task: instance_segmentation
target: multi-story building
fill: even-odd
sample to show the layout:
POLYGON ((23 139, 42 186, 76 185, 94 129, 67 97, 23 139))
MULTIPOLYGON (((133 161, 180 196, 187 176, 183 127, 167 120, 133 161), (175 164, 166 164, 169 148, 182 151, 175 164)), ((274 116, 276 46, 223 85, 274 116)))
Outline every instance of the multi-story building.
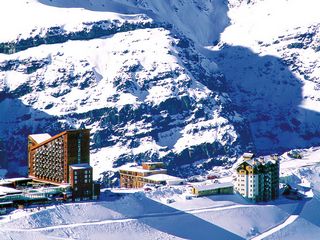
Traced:
POLYGON ((69 170, 69 182, 73 190, 73 200, 83 200, 92 199, 90 198, 96 199, 100 194, 100 185, 94 182, 92 177, 93 171, 92 167, 88 164, 84 163, 85 164, 76 164, 70 165, 69 170))
POLYGON ((65 184, 70 184, 73 190, 73 200, 84 200, 90 198, 95 198, 99 195, 100 191, 98 184, 95 184, 92 179, 92 168, 89 164, 90 160, 89 146, 90 142, 90 130, 86 129, 80 129, 78 130, 69 130, 52 137, 48 134, 36 134, 28 136, 28 150, 29 176, 32 180, 42 182, 58 185, 65 184))
POLYGON ((243 158, 244 161, 240 163, 236 170, 237 170, 237 176, 235 184, 235 190, 240 193, 244 197, 255 202, 262 201, 267 201, 275 199, 279 196, 279 160, 278 155, 274 155, 266 157, 255 158, 254 155, 245 154, 243 158))
POLYGON ((65 131, 57 135, 52 137, 48 134, 40 134, 30 135, 28 138, 28 147, 29 169, 29 176, 35 180, 46 181, 58 184, 69 182, 69 166, 73 164, 80 164, 85 163, 89 164, 90 158, 89 152, 90 130, 84 129, 74 130, 65 131))
POLYGON ((166 174, 167 170, 164 168, 164 164, 161 162, 146 162, 141 164, 143 165, 141 166, 124 166, 119 169, 120 175, 120 186, 126 188, 140 188, 144 186, 149 181, 144 178, 146 177, 157 174, 166 174))

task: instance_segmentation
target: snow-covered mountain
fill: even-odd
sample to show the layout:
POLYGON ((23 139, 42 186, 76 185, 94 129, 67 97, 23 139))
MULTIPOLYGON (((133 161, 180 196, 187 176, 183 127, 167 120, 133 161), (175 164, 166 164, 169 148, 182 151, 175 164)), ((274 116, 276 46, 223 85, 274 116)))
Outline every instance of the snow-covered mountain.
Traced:
POLYGON ((6 146, 6 158, 10 169, 17 169, 15 165, 26 166, 26 136, 31 133, 47 132, 54 134, 66 128, 76 128, 83 124, 92 130, 92 161, 98 178, 100 174, 128 162, 159 159, 170 163, 170 169, 196 173, 200 170, 234 161, 236 156, 249 149, 264 152, 282 151, 289 148, 319 145, 319 80, 318 76, 319 30, 320 16, 315 12, 319 4, 316 0, 304 2, 293 0, 246 1, 232 0, 155 1, 151 0, 7 0, 0 3, 1 28, 0 47, 0 134, 6 146))
MULTIPOLYGON (((57 204, 46 206, 30 206, 25 209, 18 209, 0 218, 0 239, 28 240, 39 239, 82 239, 86 240, 115 239, 133 240, 140 239, 162 239, 166 240, 179 239, 192 239, 211 240, 213 236, 220 240, 240 240, 245 239, 260 240, 264 239, 277 240, 302 240, 313 240, 318 239, 320 232, 320 220, 318 214, 320 210, 320 192, 319 161, 320 147, 300 150, 302 159, 292 159, 285 153, 280 158, 280 178, 282 183, 286 183, 299 190, 305 196, 300 200, 291 200, 281 195, 277 200, 257 204, 249 202, 237 194, 227 195, 217 195, 202 197, 190 198, 190 185, 178 186, 164 186, 146 192, 140 189, 103 189, 100 201, 57 204)), ((219 178, 220 181, 229 181, 232 176, 219 178)), ((224 170, 217 174, 222 177, 228 171, 224 170)))
POLYGON ((217 47, 211 47, 211 56, 216 62, 230 84, 232 90, 228 93, 232 101, 237 106, 237 111, 249 121, 254 143, 258 151, 268 152, 272 151, 282 151, 286 149, 319 145, 320 121, 319 67, 320 47, 319 41, 320 37, 319 29, 320 17, 317 10, 320 6, 319 1, 311 0, 303 2, 294 0, 287 1, 283 0, 277 1, 273 0, 263 1, 230 1, 235 7, 230 8, 228 14, 231 24, 221 35, 221 40, 217 47))
POLYGON ((136 2, 117 1, 39 1, 5 1, 1 10, 4 16, 18 8, 22 21, 16 20, 9 24, 2 22, 0 27, 8 32, 0 37, 0 48, 1 128, 1 136, 8 145, 7 152, 9 168, 15 166, 18 161, 21 166, 26 165, 26 136, 31 133, 43 132, 56 133, 66 128, 76 128, 83 124, 92 130, 92 159, 98 173, 128 162, 160 159, 170 163, 172 169, 201 160, 208 166, 216 165, 215 159, 235 156, 245 149, 250 147, 250 133, 244 119, 235 111, 227 93, 228 88, 223 75, 215 64, 198 51, 201 42, 208 43, 209 39, 218 39, 218 34, 226 25, 226 6, 220 1, 195 1, 191 3, 184 3, 145 1, 136 2), (219 23, 212 31, 206 31, 207 25, 219 23), (193 21, 206 24, 198 28, 192 26, 193 21))

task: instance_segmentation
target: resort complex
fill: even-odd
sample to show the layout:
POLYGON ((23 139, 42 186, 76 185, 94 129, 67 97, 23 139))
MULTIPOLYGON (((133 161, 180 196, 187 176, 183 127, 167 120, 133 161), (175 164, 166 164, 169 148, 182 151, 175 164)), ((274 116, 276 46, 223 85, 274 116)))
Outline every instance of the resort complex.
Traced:
POLYGON ((93 173, 93 169, 90 165, 89 142, 90 130, 84 129, 79 130, 69 130, 52 137, 48 134, 37 134, 28 136, 28 151, 29 177, 16 178, 12 178, 0 180, 0 208, 14 207, 37 203, 44 203, 52 201, 77 201, 93 199, 97 199, 100 194, 100 184, 93 181, 92 177, 93 173))
MULTIPOLYGON (((44 203, 58 201, 80 201, 99 198, 100 192, 100 184, 93 181, 93 169, 90 163, 90 130, 86 129, 65 131, 53 137, 46 133, 29 135, 28 140, 28 166, 29 172, 28 177, 0 179, 0 210, 3 215, 4 209, 38 203, 44 203)), ((237 192, 245 198, 252 201, 267 201, 275 199, 279 196, 279 159, 277 155, 255 158, 253 153, 245 153, 240 164, 236 167, 236 177, 234 181, 220 179, 214 175, 208 175, 206 180, 197 180, 188 182, 184 179, 168 174, 166 166, 163 162, 144 162, 140 165, 136 164, 126 165, 119 168, 120 182, 120 187, 127 189, 131 188, 149 190, 153 187, 168 186, 177 186, 188 191, 188 197, 199 197, 211 195, 218 195, 233 194, 237 192)))

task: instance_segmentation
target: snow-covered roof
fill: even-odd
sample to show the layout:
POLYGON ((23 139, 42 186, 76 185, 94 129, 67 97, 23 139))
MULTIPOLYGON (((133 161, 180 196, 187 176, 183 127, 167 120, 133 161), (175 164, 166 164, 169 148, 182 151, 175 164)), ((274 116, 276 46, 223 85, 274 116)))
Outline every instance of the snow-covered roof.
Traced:
POLYGON ((156 174, 149 176, 143 178, 151 181, 183 181, 183 179, 178 177, 173 176, 166 174, 156 174))
POLYGON ((167 170, 165 169, 161 169, 163 168, 151 170, 141 168, 143 167, 141 166, 123 166, 118 169, 120 170, 127 171, 140 172, 138 173, 154 172, 162 172, 167 170))
POLYGON ((87 163, 83 163, 81 164, 74 164, 70 165, 71 168, 77 170, 82 169, 86 169, 93 168, 87 163))
POLYGON ((14 194, 18 194, 23 192, 16 189, 2 186, 0 186, 0 195, 14 194))
POLYGON ((42 133, 44 134, 33 134, 28 136, 30 137, 34 140, 39 144, 51 138, 51 135, 47 133, 42 133))
POLYGON ((3 185, 11 184, 12 182, 5 180, 0 180, 0 186, 3 185))
POLYGON ((143 162, 142 164, 146 165, 150 165, 163 164, 163 162, 143 162))
POLYGON ((14 204, 13 203, 12 201, 8 201, 6 202, 0 202, 1 207, 2 206, 14 204))
POLYGON ((297 185, 304 188, 311 188, 311 183, 308 181, 302 181, 302 182, 297 185))
POLYGON ((4 181, 9 182, 12 183, 10 182, 23 181, 29 181, 33 180, 30 178, 20 177, 18 178, 10 178, 2 180, 4 181))
POLYGON ((216 189, 223 188, 233 187, 233 183, 231 182, 227 182, 223 183, 216 183, 212 184, 198 185, 193 185, 194 188, 201 191, 206 190, 212 190, 216 189))
POLYGON ((243 157, 246 158, 251 158, 255 155, 253 153, 249 153, 247 152, 243 154, 243 157))
POLYGON ((247 163, 252 166, 259 165, 264 165, 268 163, 270 163, 275 164, 276 162, 277 161, 273 159, 269 156, 264 157, 256 158, 245 161, 247 163))

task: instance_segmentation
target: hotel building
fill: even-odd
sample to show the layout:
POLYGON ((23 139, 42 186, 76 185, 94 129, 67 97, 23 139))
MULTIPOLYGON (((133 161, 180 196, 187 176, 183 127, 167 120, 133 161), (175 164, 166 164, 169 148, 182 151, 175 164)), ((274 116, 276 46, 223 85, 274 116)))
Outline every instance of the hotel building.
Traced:
POLYGON ((243 158, 243 162, 239 164, 236 170, 237 171, 237 175, 235 183, 235 190, 241 194, 244 197, 255 202, 263 201, 267 201, 276 199, 279 195, 279 159, 277 155, 274 155, 266 157, 255 158, 253 154, 244 154, 243 158))
POLYGON ((28 150, 29 176, 32 180, 56 185, 67 184, 71 185, 73 192, 73 200, 83 200, 95 198, 100 194, 100 189, 99 184, 94 183, 92 177, 92 168, 90 165, 90 154, 89 150, 90 144, 90 130, 86 129, 81 129, 77 130, 68 130, 52 137, 48 133, 29 135, 28 140, 28 150))
POLYGON ((127 188, 140 188, 144 186, 145 184, 150 182, 146 177, 157 174, 166 174, 167 170, 164 168, 164 164, 161 162, 146 162, 141 164, 143 165, 141 166, 124 166, 119 169, 120 175, 120 187, 127 188))

